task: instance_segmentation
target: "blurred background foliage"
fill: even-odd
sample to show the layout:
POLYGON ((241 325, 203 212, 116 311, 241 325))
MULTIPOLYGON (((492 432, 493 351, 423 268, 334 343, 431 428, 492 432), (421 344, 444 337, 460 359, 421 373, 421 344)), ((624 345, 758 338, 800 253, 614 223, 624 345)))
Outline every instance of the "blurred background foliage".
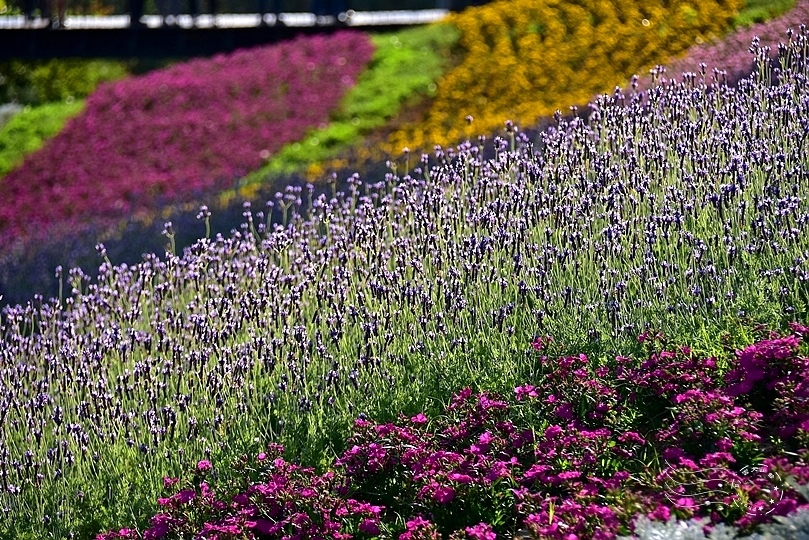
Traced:
POLYGON ((116 80, 124 77, 129 73, 127 62, 110 60, 56 59, 37 61, 29 61, 13 60, 0 63, 0 103, 15 102, 24 105, 35 105, 70 100, 81 99, 92 93, 101 82, 116 80))
POLYGON ((13 168, 21 163, 25 156, 39 149, 45 141, 58 133, 62 128, 67 120, 77 115, 83 109, 83 101, 70 100, 65 102, 48 103, 37 107, 26 106, 6 123, 0 126, 0 176, 8 172, 13 168))
POLYGON ((248 196, 258 183, 266 182, 270 178, 304 172, 309 180, 314 181, 326 175, 326 169, 344 168, 350 165, 343 154, 354 145, 362 146, 363 138, 373 131, 382 128, 406 108, 420 106, 435 95, 438 79, 458 59, 453 56, 460 34, 453 25, 439 24, 411 28, 388 34, 377 34, 371 37, 375 47, 374 57, 364 73, 346 96, 329 124, 313 131, 302 141, 287 145, 269 159, 268 164, 244 179, 242 194, 248 196))
POLYGON ((795 6, 796 0, 745 0, 743 8, 736 17, 733 22, 734 27, 742 27, 764 22, 785 13, 795 6))

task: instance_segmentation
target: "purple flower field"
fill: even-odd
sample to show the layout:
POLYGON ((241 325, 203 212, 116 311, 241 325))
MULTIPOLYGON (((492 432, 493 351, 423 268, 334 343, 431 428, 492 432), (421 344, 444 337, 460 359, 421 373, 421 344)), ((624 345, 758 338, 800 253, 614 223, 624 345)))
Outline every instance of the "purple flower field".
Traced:
MULTIPOLYGON (((809 162, 809 31, 794 27, 775 65, 766 49, 752 48, 758 67, 734 88, 698 74, 645 92, 599 96, 587 121, 562 119, 533 140, 508 121, 504 136, 412 157, 382 178, 348 177, 346 190, 289 185, 260 208, 245 202, 242 225, 228 236, 209 235, 176 254, 174 226, 166 222, 167 253, 145 255, 139 265, 111 265, 103 245, 96 247, 103 262, 95 277, 73 268, 58 296, 3 309, 0 318, 0 496, 0 537, 27 539, 117 537, 154 538, 451 538, 614 538, 640 517, 701 516, 745 530, 804 506, 793 486, 807 482, 807 322, 809 318, 809 162)), ((203 206, 197 218, 208 226, 211 212, 203 206)))
POLYGON ((374 48, 366 34, 348 31, 328 35, 300 38, 286 43, 187 62, 141 76, 103 85, 88 98, 85 110, 55 137, 0 181, 0 245, 8 245, 23 237, 46 237, 51 224, 68 222, 75 226, 90 220, 114 221, 142 213, 151 213, 157 202, 171 203, 233 187, 238 178, 255 169, 283 145, 302 138, 307 131, 324 124, 371 57, 374 48))

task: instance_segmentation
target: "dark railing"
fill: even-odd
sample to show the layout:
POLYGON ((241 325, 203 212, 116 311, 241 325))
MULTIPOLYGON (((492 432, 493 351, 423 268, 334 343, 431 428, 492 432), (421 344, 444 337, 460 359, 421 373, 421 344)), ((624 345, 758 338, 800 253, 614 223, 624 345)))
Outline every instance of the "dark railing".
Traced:
POLYGON ((108 0, 104 5, 97 0, 13 0, 9 10, 0 15, 0 60, 81 57, 153 58, 203 56, 289 39, 297 35, 330 32, 341 27, 372 25, 378 31, 391 30, 402 25, 421 24, 440 18, 446 10, 460 10, 468 6, 482 4, 488 0, 108 0))
POLYGON ((351 10, 359 12, 370 11, 421 10, 434 9, 459 10, 470 5, 485 3, 480 0, 212 0, 110 0, 102 4, 92 0, 18 0, 10 2, 6 12, 22 15, 26 21, 49 21, 48 28, 63 28, 68 13, 79 15, 130 15, 130 19, 136 25, 140 23, 140 18, 146 14, 156 14, 165 18, 174 17, 182 13, 194 16, 204 14, 234 14, 247 13, 276 14, 284 12, 306 12, 321 16, 336 17, 351 10))

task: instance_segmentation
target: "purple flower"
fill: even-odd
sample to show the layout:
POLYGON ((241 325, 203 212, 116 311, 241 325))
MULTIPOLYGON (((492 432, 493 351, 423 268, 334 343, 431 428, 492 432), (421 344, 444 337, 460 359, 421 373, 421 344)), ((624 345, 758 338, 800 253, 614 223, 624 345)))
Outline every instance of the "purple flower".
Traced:
POLYGON ((212 469, 212 465, 210 461, 208 460, 202 460, 197 463, 197 470, 201 472, 204 472, 208 471, 212 469))

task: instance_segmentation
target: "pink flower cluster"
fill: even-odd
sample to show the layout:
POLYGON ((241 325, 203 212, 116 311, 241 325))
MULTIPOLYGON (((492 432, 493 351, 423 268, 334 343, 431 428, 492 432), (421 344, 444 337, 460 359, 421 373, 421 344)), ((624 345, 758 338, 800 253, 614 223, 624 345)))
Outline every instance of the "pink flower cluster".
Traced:
MULTIPOLYGON (((208 482, 196 476, 196 482, 179 482, 175 479, 164 479, 165 488, 174 490, 173 494, 158 500, 162 510, 150 519, 149 526, 140 536, 131 528, 99 534, 95 540, 184 538, 189 537, 222 540, 233 538, 282 537, 291 539, 324 538, 346 540, 352 536, 342 531, 349 531, 368 536, 378 535, 382 508, 344 496, 346 490, 341 477, 332 473, 317 475, 314 471, 285 461, 281 456, 284 450, 280 445, 270 445, 269 449, 251 463, 242 462, 234 466, 254 472, 243 476, 241 482, 214 490, 208 482)), ((212 464, 206 460, 197 464, 196 471, 208 472, 212 470, 212 464)))
POLYGON ((17 236, 44 233, 49 224, 64 221, 79 223, 90 218, 120 219, 133 213, 148 212, 158 202, 175 202, 189 196, 232 187, 236 179, 261 165, 266 158, 286 144, 302 138, 308 130, 324 124, 371 57, 374 47, 366 35, 352 30, 326 35, 303 37, 284 43, 196 60, 102 86, 88 98, 85 111, 67 124, 63 131, 0 182, 0 245, 17 236))
MULTIPOLYGON (((806 505, 784 479, 791 477, 800 484, 809 483, 809 425, 803 422, 787 433, 779 428, 808 410, 794 391, 809 380, 809 360, 800 354, 800 335, 773 335, 737 353, 736 366, 723 378, 717 359, 696 357, 687 347, 656 352, 643 362, 618 356, 613 366, 597 365, 584 355, 539 359, 544 371, 535 380, 515 388, 513 397, 461 389, 439 415, 401 416, 399 422, 380 424, 358 418, 343 454, 324 475, 289 463, 281 457, 283 449, 274 444, 243 468, 246 478, 219 488, 210 486, 212 463, 203 460, 194 467, 195 484, 168 479, 163 484, 173 492, 158 501, 162 508, 141 538, 148 539, 195 537, 210 539, 269 536, 299 540, 316 537, 346 540, 383 534, 405 540, 490 540, 524 531, 537 538, 612 540, 641 513, 652 519, 710 517, 709 529, 721 521, 748 532, 774 515, 786 515, 806 505), (779 408, 791 412, 785 416, 754 400, 760 385, 775 392, 779 408), (660 456, 660 467, 651 474, 648 457, 660 456), (733 383, 742 377, 754 377, 755 385, 733 383), (763 464, 751 471, 748 466, 760 459, 763 464), (751 454, 751 441, 761 445, 751 454)), ((99 535, 96 540, 139 538, 131 528, 99 535)), ((795 324, 792 331, 804 332, 808 327, 795 324)))

